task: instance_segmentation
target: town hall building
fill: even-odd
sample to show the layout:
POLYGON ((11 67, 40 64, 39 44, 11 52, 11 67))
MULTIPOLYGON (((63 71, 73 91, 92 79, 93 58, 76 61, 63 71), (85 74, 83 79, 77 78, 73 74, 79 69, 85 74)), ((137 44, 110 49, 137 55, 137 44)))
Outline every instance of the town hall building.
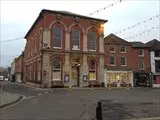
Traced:
POLYGON ((104 50, 104 24, 108 21, 101 19, 93 18, 76 14, 69 12, 64 11, 60 11, 42 10, 36 20, 33 24, 30 29, 25 36, 26 42, 24 53, 24 68, 23 73, 24 81, 29 82, 36 84, 42 85, 43 87, 70 86, 76 86, 80 87, 101 85, 104 81, 104 55, 105 57, 104 50))

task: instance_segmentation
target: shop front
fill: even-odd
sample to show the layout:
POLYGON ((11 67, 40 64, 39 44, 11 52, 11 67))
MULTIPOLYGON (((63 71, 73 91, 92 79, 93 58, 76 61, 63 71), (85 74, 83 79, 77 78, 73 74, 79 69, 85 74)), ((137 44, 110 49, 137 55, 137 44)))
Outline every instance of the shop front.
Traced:
POLYGON ((105 86, 108 87, 133 87, 133 74, 132 70, 124 71, 120 70, 116 71, 118 70, 105 70, 105 86))
POLYGON ((154 74, 153 77, 153 87, 160 87, 160 74, 154 74))

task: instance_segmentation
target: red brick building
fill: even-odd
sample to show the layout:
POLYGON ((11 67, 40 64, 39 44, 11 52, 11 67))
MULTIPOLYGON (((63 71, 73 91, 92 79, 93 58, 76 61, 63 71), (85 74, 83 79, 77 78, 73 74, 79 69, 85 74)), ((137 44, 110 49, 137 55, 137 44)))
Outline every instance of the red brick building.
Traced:
POLYGON ((129 86, 133 86, 133 72, 137 72, 141 71, 150 72, 150 59, 149 46, 145 45, 144 43, 138 42, 129 42, 113 34, 111 34, 104 38, 105 40, 105 65, 106 69, 105 80, 106 86, 124 86, 128 85, 129 86))
POLYGON ((23 51, 22 53, 19 57, 15 58, 14 63, 15 61, 15 81, 18 82, 22 82, 23 80, 23 51))
POLYGON ((104 24, 108 20, 93 18, 72 13, 64 11, 60 11, 42 10, 34 23, 28 32, 25 37, 26 39, 26 44, 24 52, 24 81, 31 82, 35 84, 39 84, 47 87, 60 85, 63 86, 81 86, 79 87, 87 86, 92 83, 93 85, 102 83, 104 79, 104 49, 103 28, 104 24))

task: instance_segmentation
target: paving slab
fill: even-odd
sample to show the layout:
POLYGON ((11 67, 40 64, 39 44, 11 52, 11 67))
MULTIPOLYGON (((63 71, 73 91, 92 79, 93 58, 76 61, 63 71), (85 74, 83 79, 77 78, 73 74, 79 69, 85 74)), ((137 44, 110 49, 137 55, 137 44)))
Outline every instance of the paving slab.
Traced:
POLYGON ((0 91, 0 109, 1 109, 15 103, 19 101, 23 98, 21 95, 17 94, 10 93, 8 92, 0 91))

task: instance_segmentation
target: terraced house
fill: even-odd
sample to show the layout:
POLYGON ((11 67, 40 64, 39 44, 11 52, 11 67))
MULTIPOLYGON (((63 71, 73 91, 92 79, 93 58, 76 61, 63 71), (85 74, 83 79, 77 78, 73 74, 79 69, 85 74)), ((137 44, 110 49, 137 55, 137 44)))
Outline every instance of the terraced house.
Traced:
POLYGON ((113 34, 110 34, 104 38, 105 40, 105 85, 109 87, 120 87, 135 86, 138 84, 147 84, 152 85, 151 80, 152 79, 148 79, 150 75, 148 74, 151 72, 150 63, 150 56, 149 49, 150 47, 141 42, 129 42, 113 34), (148 80, 148 84, 147 82, 148 80))
POLYGON ((25 36, 26 40, 26 44, 24 52, 24 80, 27 82, 31 82, 35 84, 39 84, 45 87, 66 86, 78 86, 82 87, 90 85, 100 85, 104 80, 104 42, 103 35, 104 37, 103 29, 104 23, 108 22, 106 20, 88 17, 68 12, 64 11, 60 11, 42 10, 30 29, 25 36))

